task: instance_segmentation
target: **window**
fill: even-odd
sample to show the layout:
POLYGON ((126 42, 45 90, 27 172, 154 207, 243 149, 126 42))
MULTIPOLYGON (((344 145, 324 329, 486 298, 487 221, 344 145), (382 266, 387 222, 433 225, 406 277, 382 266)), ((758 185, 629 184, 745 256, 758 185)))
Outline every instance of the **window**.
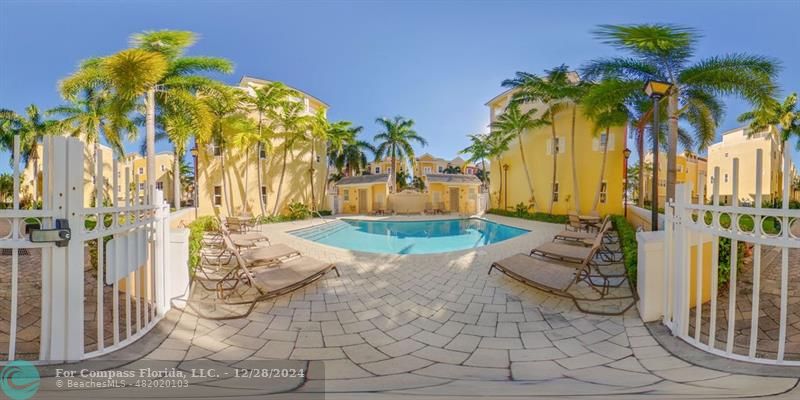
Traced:
POLYGON ((558 139, 552 142, 552 147, 553 145, 551 152, 552 154, 556 154, 559 153, 560 149, 560 138, 556 138, 558 139))
POLYGON ((726 152, 724 155, 724 157, 726 157, 727 158, 729 153, 726 152))
POLYGON ((260 143, 259 148, 259 158, 263 160, 266 159, 266 150, 264 145, 260 143))
POLYGON ((431 167, 425 167, 424 166, 423 171, 425 174, 430 174, 432 171, 431 167))
POLYGON ((261 200, 263 204, 267 204, 267 187, 265 186, 261 186, 261 200))
POLYGON ((138 167, 138 173, 139 175, 143 175, 144 174, 144 170, 141 166, 139 169, 138 167))
POLYGON ((553 188, 552 201, 557 202, 558 200, 559 185, 557 181, 556 183, 553 184, 553 188))
POLYGON ((381 168, 378 166, 376 166, 375 169, 375 174, 380 174, 381 168))
POLYGON ((346 189, 343 191, 343 195, 344 201, 349 201, 349 191, 350 190, 346 189))
POLYGON ((600 192, 600 203, 601 203, 605 204, 607 199, 607 182, 602 182, 600 192))
POLYGON ((159 181, 157 181, 155 187, 156 185, 156 189, 161 190, 163 190, 163 182, 159 181))
POLYGON ((92 184, 96 184, 96 176, 92 176, 92 184))
POLYGON ((221 147, 215 144, 212 144, 212 151, 214 156, 218 157, 222 155, 222 151, 221 147))
POLYGON ((444 170, 442 166, 438 166, 438 172, 440 173, 444 172, 442 171, 444 170))
POLYGON ((320 156, 318 154, 316 157, 316 161, 318 164, 321 160, 320 156))
POLYGON ((600 138, 600 146, 605 146, 608 141, 608 135, 605 133, 601 133, 600 138))
POLYGON ((145 189, 145 184, 143 183, 139 183, 139 190, 142 191, 145 189))
POLYGON ((221 206, 222 204, 222 187, 220 186, 214 186, 213 204, 216 206, 221 206))
POLYGON ((711 176, 710 179, 710 183, 713 184, 714 184, 714 176, 711 176))
POLYGON ((393 168, 389 167, 387 169, 387 174, 391 174, 392 173, 392 169, 393 168))
POLYGON ((166 167, 163 163, 160 167, 161 171, 164 172, 166 171, 166 167))
POLYGON ((728 175, 727 172, 724 176, 724 182, 726 182, 727 184, 728 180, 728 175))

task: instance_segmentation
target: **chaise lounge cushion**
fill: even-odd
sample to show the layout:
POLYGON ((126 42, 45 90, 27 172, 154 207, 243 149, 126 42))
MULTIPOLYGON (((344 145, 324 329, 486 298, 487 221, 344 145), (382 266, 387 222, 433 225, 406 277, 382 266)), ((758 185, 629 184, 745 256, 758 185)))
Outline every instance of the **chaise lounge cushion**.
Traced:
POLYGON ((302 256, 280 263, 273 267, 261 269, 252 272, 252 280, 257 283, 258 287, 265 292, 275 292, 290 288, 306 281, 316 275, 320 275, 333 267, 333 265, 307 256, 302 256))
POLYGON ((517 254, 495 262, 494 265, 515 278, 532 283, 536 285, 561 291, 566 291, 575 280, 575 275, 576 271, 575 267, 560 264, 550 261, 536 258, 523 254, 517 254))
POLYGON ((269 263, 277 262, 280 259, 296 255, 300 255, 298 251, 284 244, 277 244, 267 247, 257 247, 247 250, 241 251, 241 255, 244 261, 249 265, 269 263))
POLYGON ((590 247, 586 247, 563 243, 549 242, 536 247, 533 251, 534 253, 543 255, 548 257, 561 258, 577 261, 581 261, 581 262, 591 255, 593 249, 590 247))

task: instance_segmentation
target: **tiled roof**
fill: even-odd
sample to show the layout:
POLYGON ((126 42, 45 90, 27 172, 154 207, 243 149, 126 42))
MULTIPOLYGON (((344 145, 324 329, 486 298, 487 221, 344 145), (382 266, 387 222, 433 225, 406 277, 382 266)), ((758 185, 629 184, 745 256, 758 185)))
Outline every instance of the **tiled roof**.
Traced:
POLYGON ((357 176, 345 177, 336 182, 336 185, 356 185, 360 184, 383 183, 388 183, 389 174, 376 174, 374 175, 365 175, 357 176))
POLYGON ((455 183, 478 184, 482 183, 476 175, 458 174, 426 174, 428 182, 433 183, 455 183))

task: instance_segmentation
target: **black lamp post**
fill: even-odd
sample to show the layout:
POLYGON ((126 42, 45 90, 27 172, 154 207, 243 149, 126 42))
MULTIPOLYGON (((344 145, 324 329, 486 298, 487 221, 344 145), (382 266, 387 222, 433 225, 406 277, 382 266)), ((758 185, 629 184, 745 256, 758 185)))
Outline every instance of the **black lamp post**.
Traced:
POLYGON ((644 89, 645 93, 653 100, 653 113, 654 117, 653 128, 653 170, 651 202, 651 231, 658 231, 658 189, 659 185, 658 180, 659 159, 658 140, 660 128, 659 115, 659 100, 667 95, 672 86, 670 83, 656 80, 648 80, 645 84, 644 89))
POLYGON ((627 218, 628 186, 628 160, 631 154, 631 150, 626 147, 623 152, 625 162, 624 175, 625 173, 624 180, 624 214, 625 218, 627 218))
POLYGON ((198 159, 198 155, 197 142, 194 146, 190 151, 193 158, 194 173, 193 198, 193 203, 195 210, 195 219, 197 219, 198 215, 198 175, 197 177, 198 171, 198 165, 197 167, 198 159))

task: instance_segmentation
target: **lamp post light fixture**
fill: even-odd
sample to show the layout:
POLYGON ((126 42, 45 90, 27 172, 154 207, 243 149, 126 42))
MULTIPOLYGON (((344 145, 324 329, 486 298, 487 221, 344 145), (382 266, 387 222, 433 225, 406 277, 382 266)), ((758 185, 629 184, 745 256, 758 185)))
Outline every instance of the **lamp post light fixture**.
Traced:
POLYGON ((625 173, 624 180, 624 215, 627 219, 628 188, 629 190, 628 183, 628 160, 631 154, 631 150, 626 147, 623 151, 623 154, 625 162, 624 175, 625 173))
POLYGON ((653 155, 653 171, 651 201, 651 231, 658 231, 658 189, 659 185, 658 176, 659 163, 658 138, 660 133, 659 108, 659 100, 668 94, 673 85, 669 83, 655 80, 648 80, 643 88, 648 97, 653 100, 653 113, 654 117, 653 126, 653 145, 652 149, 653 155))
POLYGON ((193 158, 194 175, 193 196, 193 203, 195 211, 195 219, 197 219, 198 215, 198 175, 197 177, 198 171, 198 165, 197 167, 198 159, 198 152, 197 143, 193 146, 190 151, 193 158))

